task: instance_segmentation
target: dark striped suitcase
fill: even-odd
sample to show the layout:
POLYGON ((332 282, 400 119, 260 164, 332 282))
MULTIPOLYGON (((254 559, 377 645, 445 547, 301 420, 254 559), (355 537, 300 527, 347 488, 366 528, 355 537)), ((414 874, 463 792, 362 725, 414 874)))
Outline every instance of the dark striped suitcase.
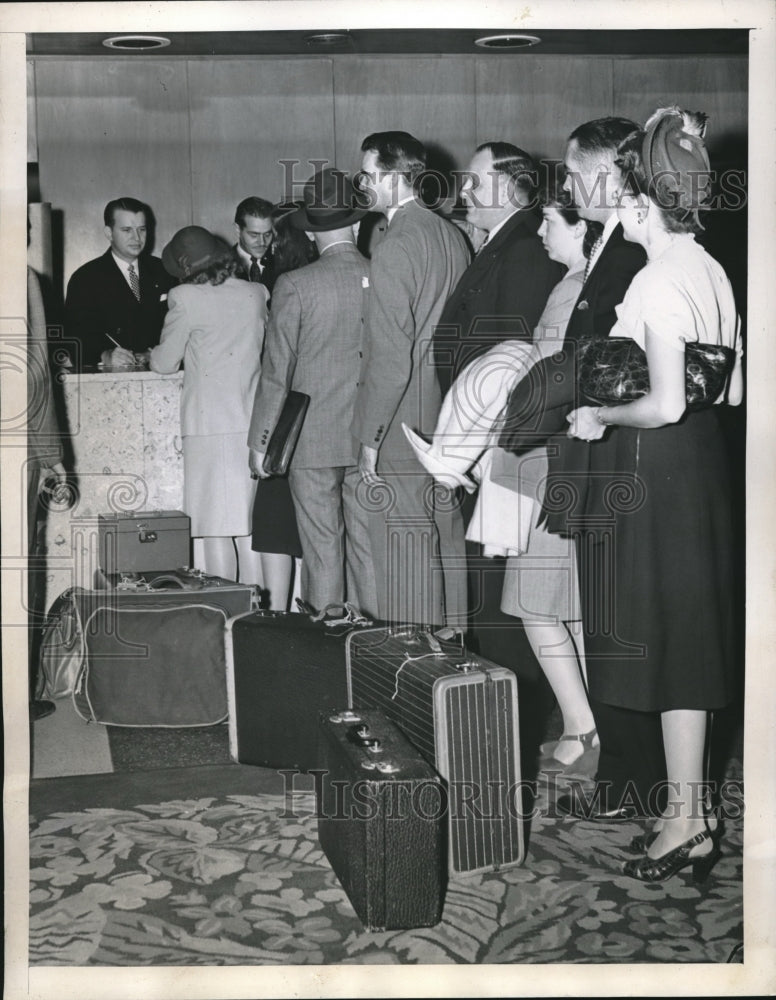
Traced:
POLYGON ((483 872, 518 865, 524 860, 523 814, 521 798, 516 677, 513 673, 446 642, 441 642, 432 634, 415 626, 363 630, 349 634, 345 647, 349 706, 355 710, 368 707, 381 708, 446 780, 448 796, 448 866, 451 874, 483 872))

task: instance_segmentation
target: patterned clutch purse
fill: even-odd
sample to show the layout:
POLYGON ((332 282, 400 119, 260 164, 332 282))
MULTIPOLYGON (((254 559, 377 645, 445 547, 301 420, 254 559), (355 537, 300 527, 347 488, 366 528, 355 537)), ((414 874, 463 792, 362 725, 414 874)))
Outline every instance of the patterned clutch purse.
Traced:
MULTIPOLYGON (((647 394, 649 390, 649 376, 646 355, 643 349, 631 338, 601 337, 577 344, 577 367, 578 387, 589 402, 601 405, 613 405, 630 402, 647 394)), ((723 392, 728 378, 734 366, 736 354, 732 348, 708 344, 688 343, 685 347, 687 409, 693 410, 713 404, 723 392)))

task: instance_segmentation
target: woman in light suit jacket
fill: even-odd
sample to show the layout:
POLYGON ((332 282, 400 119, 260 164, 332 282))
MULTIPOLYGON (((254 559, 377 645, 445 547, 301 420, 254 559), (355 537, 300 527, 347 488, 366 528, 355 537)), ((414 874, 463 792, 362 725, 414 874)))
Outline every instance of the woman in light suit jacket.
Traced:
POLYGON ((234 277, 236 265, 230 246, 201 227, 190 226, 178 231, 161 254, 166 271, 183 282, 168 294, 168 309, 159 344, 151 351, 150 368, 158 373, 173 373, 184 363, 181 415, 184 465, 184 509, 191 519, 192 536, 201 547, 194 560, 206 573, 250 584, 263 584, 261 555, 251 549, 251 515, 256 486, 250 475, 246 437, 258 378, 267 314, 267 289, 261 284, 242 281, 234 277))

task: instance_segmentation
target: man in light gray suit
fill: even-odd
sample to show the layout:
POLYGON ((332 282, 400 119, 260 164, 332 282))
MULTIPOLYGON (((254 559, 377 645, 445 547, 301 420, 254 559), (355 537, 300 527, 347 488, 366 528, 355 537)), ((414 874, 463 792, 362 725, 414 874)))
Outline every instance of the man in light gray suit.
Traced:
POLYGON ((251 471, 264 478, 263 457, 288 389, 309 394, 310 403, 288 473, 303 554, 301 587, 303 599, 318 609, 347 600, 371 616, 377 613, 375 574, 357 459, 357 447, 350 430, 360 371, 363 333, 363 306, 368 287, 368 263, 356 248, 354 226, 367 212, 359 203, 347 176, 332 167, 317 172, 304 187, 303 204, 289 220, 316 242, 320 257, 313 263, 282 275, 276 282, 248 439, 251 471))
POLYGON ((439 554, 452 564, 457 560, 465 598, 465 555, 461 512, 438 511, 439 526, 434 518, 442 497, 425 469, 421 466, 402 430, 402 422, 421 434, 432 435, 442 400, 432 353, 432 335, 444 305, 470 260, 465 238, 458 229, 425 207, 415 195, 414 184, 425 168, 426 153, 422 144, 407 132, 385 132, 369 135, 362 144, 362 188, 369 196, 372 209, 386 214, 389 227, 372 255, 363 368, 352 430, 361 443, 359 463, 364 481, 370 488, 370 534, 377 570, 379 616, 384 619, 435 625, 456 624, 464 609, 458 607, 446 572, 443 583, 439 554), (461 523, 455 536, 449 523, 452 515, 461 523), (444 521, 443 549, 440 553, 440 527, 444 521))

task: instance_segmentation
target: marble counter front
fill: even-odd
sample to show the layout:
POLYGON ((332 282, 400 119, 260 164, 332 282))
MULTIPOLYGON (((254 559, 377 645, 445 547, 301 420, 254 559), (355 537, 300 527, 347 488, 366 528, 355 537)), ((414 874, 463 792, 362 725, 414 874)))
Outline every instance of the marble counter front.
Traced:
POLYGON ((183 509, 183 467, 179 412, 183 374, 161 375, 146 371, 65 374, 62 381, 71 455, 72 486, 67 504, 50 506, 46 529, 47 576, 46 581, 46 608, 60 592, 71 586, 91 587, 97 566, 97 518, 100 513, 183 509))

